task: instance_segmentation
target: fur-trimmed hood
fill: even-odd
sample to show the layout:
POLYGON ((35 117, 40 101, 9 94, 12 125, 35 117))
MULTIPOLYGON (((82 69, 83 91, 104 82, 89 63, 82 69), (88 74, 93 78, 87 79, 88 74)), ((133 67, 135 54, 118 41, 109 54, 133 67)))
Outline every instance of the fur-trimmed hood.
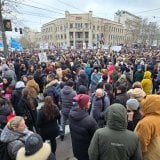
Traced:
POLYGON ((54 84, 58 83, 58 80, 56 79, 54 80, 53 80, 46 85, 45 88, 47 88, 54 85, 54 84))
POLYGON ((17 155, 16 160, 47 160, 51 153, 51 148, 49 144, 47 143, 43 143, 43 147, 38 151, 36 153, 32 155, 28 156, 25 155, 25 149, 24 147, 20 148, 18 152, 17 151, 17 155))

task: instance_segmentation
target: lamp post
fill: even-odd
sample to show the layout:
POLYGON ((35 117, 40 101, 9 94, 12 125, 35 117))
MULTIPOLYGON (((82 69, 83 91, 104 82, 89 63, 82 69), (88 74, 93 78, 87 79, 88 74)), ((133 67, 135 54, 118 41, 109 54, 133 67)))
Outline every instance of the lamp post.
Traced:
POLYGON ((1 0, 0 1, 0 26, 1 30, 0 30, 2 33, 3 47, 4 53, 4 57, 7 58, 8 56, 8 47, 6 38, 4 26, 3 21, 2 8, 3 5, 1 0))

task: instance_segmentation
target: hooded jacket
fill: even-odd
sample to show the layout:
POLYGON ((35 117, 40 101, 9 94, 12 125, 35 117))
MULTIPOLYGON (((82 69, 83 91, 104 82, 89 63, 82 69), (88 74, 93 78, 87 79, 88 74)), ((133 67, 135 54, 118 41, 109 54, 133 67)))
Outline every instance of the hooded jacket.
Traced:
POLYGON ((160 158, 160 124, 159 126, 160 118, 160 96, 158 95, 147 95, 146 98, 142 99, 141 102, 142 118, 138 123, 135 129, 135 131, 138 135, 140 139, 143 155, 143 159, 146 160, 159 160, 160 158))
POLYGON ((65 85, 61 91, 60 95, 61 99, 61 105, 62 109, 61 112, 66 115, 68 115, 70 111, 70 110, 73 106, 73 97, 76 96, 76 91, 74 91, 72 87, 66 85, 66 87, 65 85))
POLYGON ((142 81, 141 82, 143 89, 146 94, 151 94, 152 88, 152 83, 151 72, 150 71, 146 71, 145 73, 144 71, 144 76, 142 81))
POLYGON ((95 131, 98 127, 96 122, 93 118, 89 116, 88 112, 83 109, 76 107, 72 109, 69 115, 69 124, 71 136, 72 142, 73 152, 75 157, 79 160, 89 160, 88 153, 88 148, 93 135, 95 131))
POLYGON ((32 134, 32 132, 27 129, 22 133, 13 131, 9 129, 8 129, 7 125, 2 131, 0 138, 1 141, 8 144, 7 146, 8 152, 11 158, 12 156, 12 159, 15 159, 18 151, 21 147, 23 147, 26 140, 28 136, 32 134))
POLYGON ((32 155, 28 156, 25 155, 25 149, 24 147, 20 148, 20 149, 17 154, 16 160, 55 160, 55 158, 53 154, 51 154, 51 149, 48 143, 44 143, 42 147, 42 148, 32 155))
POLYGON ((142 160, 142 158, 138 136, 132 132, 126 129, 127 127, 127 112, 124 106, 120 104, 115 103, 107 108, 106 114, 105 114, 107 122, 107 126, 106 128, 98 129, 95 133, 93 137, 88 151, 90 160, 107 160, 105 159, 112 160, 131 160, 129 159, 136 160, 142 160))

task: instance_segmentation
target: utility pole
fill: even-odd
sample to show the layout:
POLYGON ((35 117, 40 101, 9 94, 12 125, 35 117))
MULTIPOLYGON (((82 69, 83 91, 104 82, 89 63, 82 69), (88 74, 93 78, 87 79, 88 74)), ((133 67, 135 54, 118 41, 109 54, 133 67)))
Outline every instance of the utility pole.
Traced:
POLYGON ((8 58, 8 47, 6 38, 4 26, 3 21, 2 8, 3 5, 1 0, 0 1, 0 30, 2 33, 3 47, 4 54, 4 58, 8 58))

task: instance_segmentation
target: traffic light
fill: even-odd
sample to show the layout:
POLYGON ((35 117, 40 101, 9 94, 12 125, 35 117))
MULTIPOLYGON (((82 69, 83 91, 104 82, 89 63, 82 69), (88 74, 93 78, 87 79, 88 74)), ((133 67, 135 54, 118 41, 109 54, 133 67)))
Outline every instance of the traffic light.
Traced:
POLYGON ((19 29, 15 28, 15 32, 18 32, 18 30, 19 29))
POLYGON ((23 28, 19 28, 20 34, 23 34, 22 29, 23 28))
POLYGON ((7 31, 12 31, 12 27, 11 20, 7 19, 6 19, 3 20, 4 30, 7 31))

